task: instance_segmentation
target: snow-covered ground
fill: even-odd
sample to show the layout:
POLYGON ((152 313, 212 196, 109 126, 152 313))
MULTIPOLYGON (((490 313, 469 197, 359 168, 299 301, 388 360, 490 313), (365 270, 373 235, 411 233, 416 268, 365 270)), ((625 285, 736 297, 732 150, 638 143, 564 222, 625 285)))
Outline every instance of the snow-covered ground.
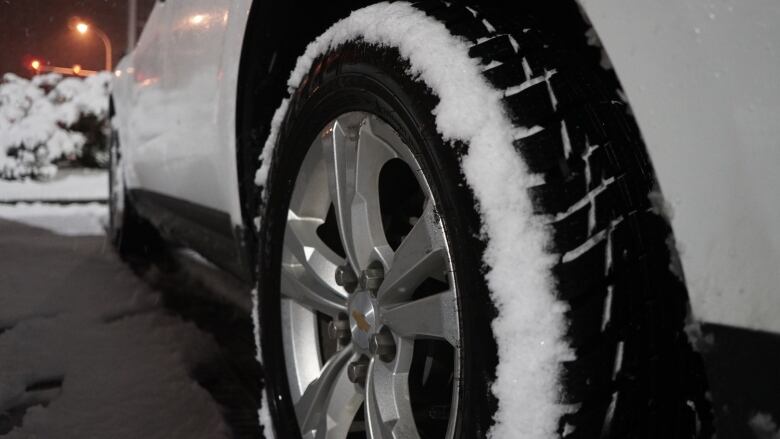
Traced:
POLYGON ((3 206, 0 210, 0 309, 0 434, 10 438, 113 438, 217 438, 230 436, 221 408, 192 377, 194 369, 215 356, 219 348, 212 338, 194 325, 166 312, 158 295, 120 261, 107 244, 98 220, 105 212, 104 205, 56 206, 40 205, 3 206))
POLYGON ((108 174, 106 170, 84 169, 60 170, 55 177, 48 181, 35 181, 31 180, 17 181, 0 180, 0 203, 20 201, 68 201, 105 200, 108 196, 108 174))

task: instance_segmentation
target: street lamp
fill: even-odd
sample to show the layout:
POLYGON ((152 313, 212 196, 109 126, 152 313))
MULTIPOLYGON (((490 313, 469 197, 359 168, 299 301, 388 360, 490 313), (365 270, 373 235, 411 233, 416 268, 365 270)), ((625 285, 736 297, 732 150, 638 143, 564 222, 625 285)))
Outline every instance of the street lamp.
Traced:
POLYGON ((105 47, 106 58, 105 59, 105 71, 112 71, 112 48, 110 40, 106 34, 101 30, 95 26, 91 26, 87 23, 83 21, 77 20, 75 23, 74 28, 80 35, 85 35, 91 30, 100 37, 105 47))

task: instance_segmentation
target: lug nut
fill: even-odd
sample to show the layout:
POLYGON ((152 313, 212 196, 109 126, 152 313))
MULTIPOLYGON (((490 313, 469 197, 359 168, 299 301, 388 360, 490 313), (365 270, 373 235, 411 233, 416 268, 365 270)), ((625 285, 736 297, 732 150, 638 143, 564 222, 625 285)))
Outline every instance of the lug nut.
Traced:
POLYGON ((351 335, 348 320, 336 319, 331 321, 328 325, 328 334, 330 338, 344 342, 349 341, 351 335))
POLYGON ((335 276, 335 280, 338 285, 341 286, 350 292, 354 290, 358 283, 358 279, 351 267, 348 264, 343 266, 339 266, 336 270, 335 276))
POLYGON ((384 278, 384 268, 380 265, 367 268, 361 274, 360 281, 360 285, 362 289, 374 292, 378 290, 384 278))
POLYGON ((347 370, 348 378, 352 383, 361 384, 361 385, 365 384, 365 380, 367 375, 369 365, 367 361, 363 360, 359 360, 349 364, 347 370))
POLYGON ((369 349, 372 354, 378 357, 383 361, 387 362, 392 361, 396 353, 396 348, 394 338, 389 332, 383 331, 371 335, 369 341, 369 349))

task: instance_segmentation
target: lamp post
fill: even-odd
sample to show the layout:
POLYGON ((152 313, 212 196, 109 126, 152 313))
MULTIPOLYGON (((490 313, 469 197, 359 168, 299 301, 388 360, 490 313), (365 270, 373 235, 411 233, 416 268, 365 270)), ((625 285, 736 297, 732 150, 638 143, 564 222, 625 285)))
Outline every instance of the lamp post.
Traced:
POLYGON ((135 46, 136 42, 137 30, 137 0, 128 0, 128 32, 127 43, 128 51, 132 50, 135 46))
POLYGON ((83 21, 78 21, 75 25, 75 29, 79 34, 84 35, 88 33, 91 30, 100 37, 105 47, 105 67, 106 71, 112 71, 112 48, 110 40, 106 34, 101 30, 95 26, 91 26, 83 21))

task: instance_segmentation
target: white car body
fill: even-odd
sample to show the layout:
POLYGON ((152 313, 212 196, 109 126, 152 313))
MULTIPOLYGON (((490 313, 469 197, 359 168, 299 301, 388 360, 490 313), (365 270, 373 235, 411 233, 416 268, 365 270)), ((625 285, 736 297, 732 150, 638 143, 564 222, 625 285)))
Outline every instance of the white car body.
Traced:
MULTIPOLYGON (((780 4, 771 0, 719 1, 691 1, 581 0, 581 6, 597 33, 622 84, 652 158, 664 194, 671 207, 673 225, 696 318, 705 321, 780 333, 780 320, 774 317, 780 306, 780 237, 777 232, 780 222, 780 83, 776 78, 780 68, 780 4)), ((239 67, 252 0, 169 0, 158 2, 134 51, 119 64, 114 92, 118 128, 123 147, 125 180, 128 187, 149 190, 225 213, 235 227, 244 227, 239 196, 236 129, 239 67)))

